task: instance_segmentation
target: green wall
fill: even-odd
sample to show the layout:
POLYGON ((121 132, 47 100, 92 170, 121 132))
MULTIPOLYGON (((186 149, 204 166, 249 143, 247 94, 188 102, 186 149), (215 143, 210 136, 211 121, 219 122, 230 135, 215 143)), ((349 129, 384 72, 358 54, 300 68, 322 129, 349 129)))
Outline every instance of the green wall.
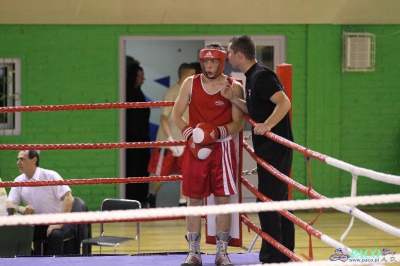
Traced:
MULTIPOLYGON (((347 32, 358 31, 367 31, 376 34, 376 71, 368 73, 341 73, 341 111, 340 115, 341 123, 341 136, 340 140, 341 160, 362 167, 389 174, 400 175, 400 86, 400 53, 399 49, 400 39, 400 26, 347 26, 342 29, 347 32)), ((358 194, 371 194, 400 193, 400 186, 390 185, 364 178, 359 178, 358 194)), ((347 186, 349 178, 344 179, 342 174, 342 189, 347 186)))
MULTIPOLYGON (((306 57, 306 89, 305 87, 306 94, 304 99, 306 104, 305 133, 306 135, 305 146, 310 149, 314 150, 332 157, 340 159, 340 66, 340 40, 341 28, 337 26, 317 25, 307 27, 307 44, 305 49, 306 57)), ((312 173, 313 188, 327 197, 334 197, 339 195, 340 184, 338 183, 339 170, 319 162, 314 164, 315 159, 310 162, 312 173)))
MULTIPOLYGON (((293 64, 293 127, 296 142, 313 150, 358 166, 390 174, 400 175, 399 160, 400 155, 399 140, 399 94, 396 90, 399 86, 400 52, 397 47, 400 42, 399 26, 384 25, 380 26, 295 25, 160 25, 84 26, 0 25, 0 58, 22 58, 22 105, 38 105, 118 102, 119 81, 118 64, 118 44, 120 36, 144 35, 148 36, 225 35, 229 37, 240 34, 259 35, 286 35, 287 63, 293 64), (377 48, 376 71, 371 73, 342 73, 340 65, 341 35, 342 31, 367 31, 377 35, 377 48)), ((15 144, 98 143, 119 141, 118 132, 119 122, 118 110, 36 112, 22 114, 22 136, 0 136, 0 144, 15 144)), ((119 176, 119 150, 109 150, 41 151, 41 167, 58 171, 66 179, 110 178, 119 176)), ((329 197, 349 196, 351 175, 315 160, 310 161, 313 187, 320 193, 329 197)), ((82 197, 92 210, 98 209, 102 199, 106 197, 118 197, 118 185, 86 185, 72 187, 74 195, 82 197)), ((12 181, 19 173, 15 164, 18 151, 0 150, 0 175, 4 181, 12 181)), ((399 187, 369 180, 361 177, 359 181, 359 194, 394 193, 400 191, 399 187)), ((293 179, 308 186, 308 175, 304 156, 296 152, 293 167, 293 179)), ((294 199, 305 198, 302 194, 294 191, 294 199)))

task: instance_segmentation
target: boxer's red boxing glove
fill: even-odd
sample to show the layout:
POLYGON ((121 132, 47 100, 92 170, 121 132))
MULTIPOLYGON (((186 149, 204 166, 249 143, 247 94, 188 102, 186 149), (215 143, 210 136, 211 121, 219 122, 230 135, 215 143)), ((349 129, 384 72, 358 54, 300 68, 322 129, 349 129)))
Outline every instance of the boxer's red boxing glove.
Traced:
POLYGON ((196 144, 201 144, 205 145, 208 144, 213 143, 218 140, 219 135, 218 128, 215 126, 211 124, 207 123, 199 123, 193 130, 193 139, 196 144))
POLYGON ((182 132, 181 130, 183 136, 184 136, 188 141, 190 137, 191 137, 193 133, 193 128, 188 125, 186 125, 182 130, 182 132))
POLYGON ((220 139, 227 137, 228 133, 227 127, 225 125, 217 127, 211 124, 207 123, 199 123, 193 131, 193 135, 194 141, 197 144, 202 144, 204 145, 213 143, 220 139))
POLYGON ((193 141, 193 136, 189 138, 188 143, 190 149, 195 157, 199 158, 200 160, 204 160, 208 158, 212 151, 214 147, 214 145, 212 144, 205 145, 197 144, 193 141))

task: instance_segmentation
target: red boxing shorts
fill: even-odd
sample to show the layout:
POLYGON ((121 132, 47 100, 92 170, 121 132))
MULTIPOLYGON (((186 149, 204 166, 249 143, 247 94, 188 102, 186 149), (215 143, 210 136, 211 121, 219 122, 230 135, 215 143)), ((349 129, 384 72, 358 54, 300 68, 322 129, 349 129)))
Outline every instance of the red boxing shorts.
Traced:
POLYGON ((189 147, 185 148, 182 170, 183 181, 182 186, 182 194, 188 197, 200 198, 204 197, 208 197, 211 193, 215 196, 220 196, 233 195, 237 193, 236 186, 237 165, 236 161, 234 143, 232 139, 226 141, 214 143, 214 148, 209 157, 204 160, 201 160, 194 156, 189 147))
POLYGON ((175 157, 170 149, 166 148, 161 148, 157 147, 153 149, 153 151, 149 163, 148 168, 148 172, 155 175, 162 176, 166 176, 172 174, 182 174, 181 168, 183 159, 183 155, 179 157, 175 157))

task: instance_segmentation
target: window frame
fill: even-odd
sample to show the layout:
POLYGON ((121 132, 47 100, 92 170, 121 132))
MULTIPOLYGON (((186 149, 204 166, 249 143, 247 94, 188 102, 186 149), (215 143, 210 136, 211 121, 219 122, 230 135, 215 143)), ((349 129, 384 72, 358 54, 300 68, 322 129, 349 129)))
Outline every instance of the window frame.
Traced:
MULTIPOLYGON (((0 60, 0 67, 3 69, 7 69, 7 73, 3 74, 8 79, 4 82, 6 90, 5 98, 1 96, 0 101, 6 104, 3 106, 6 107, 21 106, 21 59, 17 58, 4 58, 0 60)), ((13 113, 0 113, 0 115, 4 115, 7 116, 7 122, 5 123, 0 122, 0 136, 17 136, 21 135, 21 112, 15 112, 13 113)))

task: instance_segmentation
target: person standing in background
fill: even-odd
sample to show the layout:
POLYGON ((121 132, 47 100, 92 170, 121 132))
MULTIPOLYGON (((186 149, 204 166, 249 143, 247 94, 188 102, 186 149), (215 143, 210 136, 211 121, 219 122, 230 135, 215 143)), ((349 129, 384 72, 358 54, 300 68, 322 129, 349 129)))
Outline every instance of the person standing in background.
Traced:
POLYGON ((192 61, 191 66, 195 68, 195 74, 201 74, 202 72, 202 71, 201 67, 200 62, 193 62, 192 61))
MULTIPOLYGON (((268 138, 264 134, 270 131, 293 142, 293 137, 289 113, 291 104, 277 75, 262 63, 256 60, 256 45, 250 36, 245 35, 231 38, 228 47, 229 61, 233 68, 238 69, 246 75, 246 101, 234 95, 230 84, 225 83, 220 93, 258 123, 253 129, 252 138, 255 154, 284 174, 289 177, 292 164, 293 150, 268 138)), ((295 240, 294 223, 277 212, 259 212, 259 218, 262 230, 290 250, 294 252, 295 240)), ((288 200, 288 185, 276 177, 257 163, 258 179, 258 190, 273 201, 279 201, 288 200)), ((291 259, 284 255, 272 245, 263 239, 259 256, 261 263, 274 263, 287 262, 291 259)), ((262 202, 258 198, 256 202, 262 202)))
MULTIPOLYGON (((128 108, 126 111, 126 142, 150 142, 150 108, 128 108)), ((149 176, 147 169, 150 157, 150 148, 131 148, 126 150, 126 177, 145 177, 149 176)), ((143 68, 138 65, 135 61, 128 68, 126 82, 126 102, 146 102, 146 98, 141 89, 141 86, 145 80, 143 68)), ((149 182, 145 183, 130 183, 126 184, 126 199, 138 200, 144 208, 147 204, 147 197, 149 186, 149 182)))
MULTIPOLYGON (((158 176, 166 176, 174 173, 181 175, 181 166, 183 158, 184 146, 171 146, 169 147, 155 147, 153 150, 148 168, 148 173, 158 176)), ((180 131, 172 121, 170 117, 172 112, 173 106, 164 107, 162 106, 160 124, 155 141, 164 141, 185 140, 180 131)), ((195 74, 195 70, 194 66, 186 63, 184 63, 179 66, 178 72, 179 82, 168 88, 163 97, 163 101, 175 101, 178 96, 180 88, 185 79, 195 74)), ((164 182, 153 182, 151 185, 150 193, 147 199, 148 205, 151 208, 156 208, 156 196, 163 183, 164 182)), ((186 197, 180 193, 179 206, 186 206, 186 197)), ((185 111, 183 119, 188 120, 188 111, 185 111)))

